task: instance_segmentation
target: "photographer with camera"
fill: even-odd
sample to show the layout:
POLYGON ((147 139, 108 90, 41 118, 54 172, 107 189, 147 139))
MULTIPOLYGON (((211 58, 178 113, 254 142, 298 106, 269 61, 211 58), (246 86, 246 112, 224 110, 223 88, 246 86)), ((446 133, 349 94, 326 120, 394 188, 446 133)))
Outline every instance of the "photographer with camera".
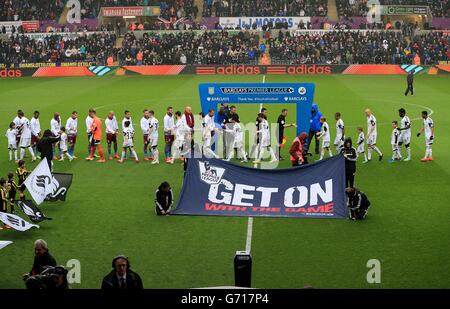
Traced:
POLYGON ((112 266, 113 270, 107 275, 103 278, 101 289, 104 290, 115 290, 119 289, 138 290, 142 290, 143 286, 142 281, 139 275, 130 269, 130 265, 128 257, 120 255, 115 257, 112 261, 112 266))
POLYGON ((49 253, 48 246, 45 240, 39 239, 34 242, 34 246, 35 256, 32 268, 29 273, 24 275, 24 279, 29 276, 39 275, 44 271, 46 266, 56 266, 56 261, 54 257, 49 253))
POLYGON ((56 289, 61 290, 68 289, 69 285, 67 279, 67 275, 68 271, 62 266, 58 266, 54 267, 50 266, 45 266, 45 269, 38 275, 31 276, 27 276, 25 280, 25 284, 27 289, 36 290, 44 290, 42 289, 49 290, 56 289))

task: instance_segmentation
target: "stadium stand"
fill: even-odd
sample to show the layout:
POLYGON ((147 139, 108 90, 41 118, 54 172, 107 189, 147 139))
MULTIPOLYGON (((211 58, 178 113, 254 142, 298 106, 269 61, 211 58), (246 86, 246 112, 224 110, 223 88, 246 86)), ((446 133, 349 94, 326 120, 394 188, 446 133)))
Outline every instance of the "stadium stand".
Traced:
MULTIPOLYGON (((193 64, 257 64, 261 56, 260 47, 260 37, 257 32, 241 31, 233 34, 226 31, 209 31, 198 33, 188 31, 176 33, 146 33, 139 40, 134 33, 126 33, 121 46, 115 46, 116 36, 106 32, 80 36, 75 39, 67 39, 55 34, 38 40, 31 39, 24 35, 15 35, 6 40, 0 40, 0 62, 12 65, 22 63, 49 62, 64 62, 89 61, 104 65, 108 56, 112 55, 119 65, 193 64)), ((372 31, 367 33, 335 31, 324 33, 307 34, 299 32, 285 32, 279 31, 279 35, 266 41, 267 48, 272 64, 349 64, 358 63, 399 64, 412 63, 414 57, 418 52, 422 64, 433 64, 450 59, 449 37, 441 32, 431 32, 410 37, 399 31, 372 31)))
POLYGON ((397 64, 412 63, 416 52, 420 55, 422 64, 433 64, 450 59, 448 36, 438 32, 419 35, 410 40, 400 32, 378 31, 368 32, 366 35, 360 32, 349 32, 335 31, 324 34, 302 34, 297 36, 283 35, 281 31, 279 37, 269 40, 272 63, 309 64, 366 64, 370 63, 381 64, 397 64))
POLYGON ((115 34, 106 33, 92 33, 88 35, 83 35, 73 39, 66 39, 60 35, 52 35, 36 40, 23 35, 18 35, 10 36, 8 40, 0 40, 0 62, 8 65, 12 65, 20 63, 49 63, 87 61, 105 65, 108 56, 116 53, 114 46, 116 39, 115 34))
POLYGON ((259 54, 259 36, 248 32, 240 32, 236 35, 231 35, 225 31, 209 31, 197 36, 194 32, 188 32, 173 34, 170 33, 161 35, 155 34, 145 34, 142 39, 138 39, 131 33, 127 34, 123 42, 123 46, 118 54, 119 64, 124 65, 137 64, 137 56, 139 52, 143 52, 143 64, 149 65, 162 64, 217 64, 240 63, 251 63, 255 64, 258 60, 259 54))

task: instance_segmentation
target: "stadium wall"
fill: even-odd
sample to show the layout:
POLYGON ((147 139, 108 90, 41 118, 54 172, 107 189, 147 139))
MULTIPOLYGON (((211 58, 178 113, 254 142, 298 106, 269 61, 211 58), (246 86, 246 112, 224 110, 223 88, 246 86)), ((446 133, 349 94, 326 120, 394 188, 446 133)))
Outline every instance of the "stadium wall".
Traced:
POLYGON ((54 66, 33 68, 29 67, 8 68, 0 68, 0 78, 40 77, 85 76, 113 76, 136 75, 183 75, 187 74, 194 75, 322 75, 341 74, 364 75, 368 74, 389 75, 405 75, 410 71, 414 70, 415 74, 428 74, 433 75, 450 73, 450 64, 442 64, 431 66, 409 65, 385 65, 363 64, 355 64, 351 65, 214 65, 208 66, 174 65, 138 66, 128 66, 112 67, 91 65, 89 66, 68 66, 58 67, 54 66))

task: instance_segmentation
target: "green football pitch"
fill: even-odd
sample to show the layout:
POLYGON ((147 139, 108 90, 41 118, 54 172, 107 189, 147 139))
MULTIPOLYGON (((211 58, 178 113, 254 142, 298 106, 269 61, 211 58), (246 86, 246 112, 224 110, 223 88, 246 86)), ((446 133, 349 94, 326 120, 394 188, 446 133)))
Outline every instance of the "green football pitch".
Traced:
MULTIPOLYGON (((450 77, 444 75, 438 76, 418 75, 415 80, 416 96, 403 97, 406 84, 404 76, 266 76, 266 82, 312 82, 316 84, 315 100, 328 118, 334 140, 334 112, 341 111, 348 133, 355 141, 357 126, 367 127, 363 109, 370 107, 379 121, 378 144, 386 158, 381 162, 374 160, 367 165, 357 164, 356 185, 368 195, 372 205, 366 220, 361 222, 323 219, 255 218, 253 224, 252 255, 253 259, 253 286, 264 288, 301 288, 306 285, 322 288, 450 288, 450 205, 450 141, 448 137, 450 130, 450 77), (412 120, 412 161, 389 164, 391 120, 399 120, 397 109, 403 106, 412 120), (424 155, 424 136, 415 136, 421 125, 420 114, 421 110, 429 110, 436 126, 435 144, 433 150, 434 162, 423 163, 418 160, 424 155), (378 259, 381 264, 381 284, 368 284, 366 278, 369 259, 378 259)), ((42 222, 40 228, 21 232, 10 230, 0 230, 0 239, 15 242, 0 251, 0 288, 23 288, 22 274, 30 270, 33 259, 33 241, 39 238, 45 239, 59 264, 65 265, 69 259, 78 259, 81 264, 81 284, 73 284, 71 288, 99 288, 104 275, 110 271, 112 257, 121 254, 129 255, 133 269, 141 275, 146 288, 183 288, 234 285, 233 260, 235 251, 245 249, 248 218, 178 216, 158 217, 154 215, 153 193, 162 180, 170 182, 177 198, 181 189, 183 169, 181 164, 152 166, 149 162, 137 164, 129 161, 122 165, 112 162, 101 164, 85 161, 87 141, 84 132, 84 121, 89 107, 95 107, 100 117, 104 118, 109 110, 115 110, 119 122, 125 109, 131 110, 136 128, 144 108, 154 109, 161 124, 166 106, 172 105, 177 111, 189 104, 197 114, 200 110, 197 86, 203 82, 262 82, 262 76, 192 76, 157 77, 130 76, 99 78, 25 78, 0 81, 0 127, 5 133, 18 108, 23 109, 29 119, 34 110, 41 110, 41 128, 47 129, 53 112, 60 112, 64 124, 73 109, 79 111, 79 137, 75 153, 79 159, 73 162, 55 162, 55 171, 73 173, 74 177, 66 202, 44 203, 40 208, 54 220, 42 222)), ((6 137, 0 134, 0 175, 6 177, 7 172, 15 170, 15 165, 8 162, 6 137)), ((275 123, 282 107, 289 108, 288 122, 294 122, 295 105, 266 105, 269 110, 269 122, 275 123)), ((258 109, 256 105, 236 105, 242 122, 253 122, 258 109)), ((136 148, 142 157, 142 137, 137 129, 136 148)), ((289 144, 294 137, 294 130, 286 129, 289 144)), ((290 161, 282 161, 280 167, 287 167, 290 161)), ((36 165, 26 161, 30 170, 36 165)), ((283 149, 283 156, 288 158, 287 149, 283 149)), ((163 146, 161 141, 159 149, 163 154, 163 146)))

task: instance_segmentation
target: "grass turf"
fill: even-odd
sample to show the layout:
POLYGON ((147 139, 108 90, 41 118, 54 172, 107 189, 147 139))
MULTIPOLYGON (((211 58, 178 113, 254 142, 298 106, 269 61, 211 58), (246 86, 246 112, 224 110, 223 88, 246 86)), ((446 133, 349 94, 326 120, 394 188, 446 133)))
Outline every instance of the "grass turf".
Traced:
MULTIPOLYGON (((327 117, 334 137, 334 112, 341 111, 348 133, 355 141, 357 125, 365 127, 364 108, 371 107, 379 123, 378 144, 385 155, 385 160, 357 166, 356 185, 366 192, 373 205, 365 222, 351 222, 346 220, 255 218, 253 228, 253 286, 269 288, 299 288, 307 284, 322 288, 449 288, 450 210, 446 203, 449 199, 450 172, 449 107, 449 76, 416 76, 416 96, 404 98, 405 81, 403 76, 356 76, 334 75, 291 77, 266 75, 266 82, 314 82, 316 86, 315 100, 327 117), (413 122, 412 161, 392 164, 386 162, 391 155, 390 138, 390 122, 398 118, 397 109, 404 106, 413 122), (433 151, 435 161, 431 163, 418 162, 424 153, 424 137, 414 137, 421 124, 420 113, 423 109, 432 110, 436 128, 436 139, 433 151), (381 260, 381 284, 370 285, 366 281, 366 262, 373 258, 381 260)), ((20 107, 30 119, 33 110, 40 109, 42 129, 48 128, 52 112, 60 111, 64 124, 73 109, 79 112, 79 133, 76 154, 80 159, 73 162, 55 162, 55 171, 74 173, 74 179, 66 202, 46 203, 40 208, 55 220, 40 223, 41 228, 21 233, 13 230, 0 230, 0 240, 13 240, 13 244, 0 251, 1 275, 0 288, 23 288, 21 274, 30 270, 33 257, 33 241, 39 237, 47 240, 52 253, 61 265, 72 259, 81 260, 81 284, 73 284, 72 288, 98 288, 104 275, 110 271, 110 261, 117 253, 130 256, 133 269, 142 275, 145 288, 183 288, 234 284, 233 261, 234 252, 245 248, 247 218, 170 216, 157 218, 154 214, 153 193, 160 181, 169 180, 177 197, 181 188, 182 168, 181 164, 152 166, 147 163, 135 164, 130 161, 123 165, 109 162, 104 165, 83 161, 87 151, 84 122, 88 108, 94 106, 102 118, 110 110, 115 110, 120 122, 124 109, 130 109, 136 128, 144 108, 154 109, 161 123, 166 106, 171 105, 180 110, 186 105, 191 105, 197 114, 200 110, 197 87, 199 82, 261 82, 262 76, 201 76, 151 77, 131 76, 100 78, 24 78, 0 81, 0 126, 4 132, 20 107)), ((14 170, 16 166, 7 161, 6 137, 0 135, 0 176, 14 170)), ((253 122, 258 107, 254 105, 237 105, 242 122, 253 122)), ((268 105, 270 122, 275 122, 283 105, 268 105)), ((142 157, 141 133, 137 129, 136 148, 142 157)), ((294 121, 294 105, 289 105, 288 122, 294 121)), ((293 139, 295 130, 287 129, 288 141, 293 139)), ((281 166, 288 166, 289 162, 283 161, 281 166)), ((161 141, 159 149, 163 154, 163 146, 161 141)), ((35 165, 27 163, 29 170, 35 165)))

